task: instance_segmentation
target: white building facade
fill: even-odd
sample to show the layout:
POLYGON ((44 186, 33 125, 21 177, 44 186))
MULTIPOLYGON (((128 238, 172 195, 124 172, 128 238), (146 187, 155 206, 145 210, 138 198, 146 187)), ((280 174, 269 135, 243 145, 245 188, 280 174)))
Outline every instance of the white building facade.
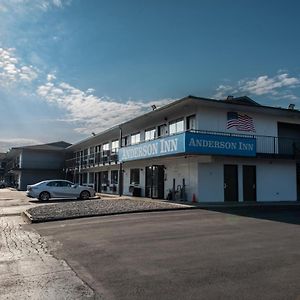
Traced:
POLYGON ((93 186, 98 192, 140 196, 153 198, 201 202, 288 201, 298 201, 299 197, 300 121, 300 112, 294 109, 286 109, 263 106, 246 97, 217 100, 189 96, 119 125, 69 147, 71 158, 65 163, 69 178, 79 183, 93 186))

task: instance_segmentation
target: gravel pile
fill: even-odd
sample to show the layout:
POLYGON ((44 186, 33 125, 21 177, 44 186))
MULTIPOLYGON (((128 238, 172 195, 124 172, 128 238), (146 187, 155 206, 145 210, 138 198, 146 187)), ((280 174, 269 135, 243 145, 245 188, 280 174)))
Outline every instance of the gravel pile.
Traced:
POLYGON ((153 200, 133 199, 90 199, 92 200, 81 201, 63 202, 55 204, 43 205, 26 210, 25 215, 30 218, 31 222, 42 222, 75 218, 119 214, 132 212, 153 211, 180 209, 185 209, 190 207, 186 205, 184 205, 153 200))

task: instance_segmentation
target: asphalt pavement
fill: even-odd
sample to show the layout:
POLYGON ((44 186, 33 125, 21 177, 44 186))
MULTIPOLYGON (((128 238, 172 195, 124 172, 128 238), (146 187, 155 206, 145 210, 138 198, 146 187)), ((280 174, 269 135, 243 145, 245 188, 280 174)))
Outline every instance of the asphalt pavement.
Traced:
POLYGON ((97 297, 105 299, 152 299, 273 299, 300 299, 300 212, 292 208, 281 211, 267 210, 260 211, 243 209, 241 210, 216 211, 208 210, 177 211, 91 218, 30 225, 25 225, 36 230, 50 244, 56 240, 56 246, 52 253, 56 258, 65 260, 81 279, 93 289, 97 297))

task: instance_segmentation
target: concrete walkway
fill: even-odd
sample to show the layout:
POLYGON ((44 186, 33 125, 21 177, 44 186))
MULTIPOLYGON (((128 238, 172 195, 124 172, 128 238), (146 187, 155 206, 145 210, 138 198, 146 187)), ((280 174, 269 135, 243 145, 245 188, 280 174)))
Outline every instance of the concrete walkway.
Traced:
POLYGON ((23 210, 30 207, 34 207, 36 203, 30 203, 26 197, 24 192, 13 191, 8 189, 0 189, 0 247, 1 251, 0 262, 0 299, 6 299, 10 300, 21 299, 34 299, 38 300, 49 299, 95 299, 93 290, 88 285, 83 282, 64 260, 60 260, 51 255, 50 252, 61 246, 56 243, 51 243, 51 248, 49 248, 49 243, 44 239, 35 231, 23 229, 25 225, 20 215, 23 210))

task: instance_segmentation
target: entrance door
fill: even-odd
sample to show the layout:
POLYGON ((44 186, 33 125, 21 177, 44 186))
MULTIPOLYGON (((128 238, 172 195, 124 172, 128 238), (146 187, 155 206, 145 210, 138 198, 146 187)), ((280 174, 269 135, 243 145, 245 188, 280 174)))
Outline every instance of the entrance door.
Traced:
POLYGON ((238 202, 238 166, 236 165, 224 165, 224 200, 225 202, 229 201, 231 202, 233 201, 238 202))
POLYGON ((243 195, 244 201, 256 201, 256 166, 243 166, 243 195))
POLYGON ((164 166, 162 165, 152 165, 154 166, 146 167, 146 172, 145 176, 147 177, 145 179, 146 183, 145 194, 146 197, 150 197, 154 199, 163 199, 164 197, 164 166))

